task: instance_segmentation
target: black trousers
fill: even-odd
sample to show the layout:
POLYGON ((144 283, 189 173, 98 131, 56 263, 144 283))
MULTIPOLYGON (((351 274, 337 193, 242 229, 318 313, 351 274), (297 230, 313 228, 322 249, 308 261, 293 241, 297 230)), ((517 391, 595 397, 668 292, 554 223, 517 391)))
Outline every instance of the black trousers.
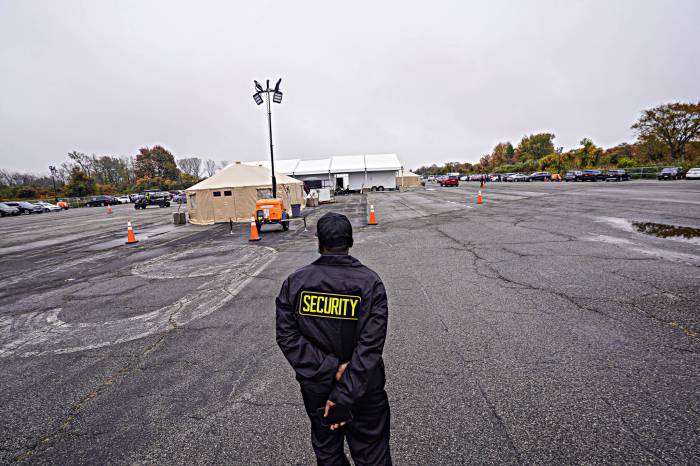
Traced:
POLYGON ((350 452, 356 466, 388 466, 392 465, 389 446, 390 432, 390 412, 387 394, 383 388, 368 393, 358 400, 352 408, 353 421, 332 432, 328 426, 322 426, 317 414, 317 409, 325 406, 330 390, 316 387, 302 386, 301 390, 306 410, 311 422, 311 435, 312 445, 316 455, 318 466, 346 466, 350 464, 344 453, 344 439, 347 439, 350 452))

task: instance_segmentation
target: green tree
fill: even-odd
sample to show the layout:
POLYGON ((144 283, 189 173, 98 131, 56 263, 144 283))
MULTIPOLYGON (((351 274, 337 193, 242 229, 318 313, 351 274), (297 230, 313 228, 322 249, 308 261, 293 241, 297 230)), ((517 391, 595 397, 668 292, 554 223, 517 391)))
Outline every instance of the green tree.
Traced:
POLYGON ((669 148, 671 159, 684 161, 686 144, 700 136, 700 102, 696 103, 673 103, 659 106, 644 111, 638 121, 631 127, 642 141, 651 137, 661 141, 669 148))
POLYGON ((554 153, 554 147, 553 142, 555 135, 551 133, 539 133, 523 137, 514 152, 515 161, 522 162, 532 160, 536 161, 543 157, 554 153))
POLYGON ((88 176, 81 170, 79 166, 74 166, 71 171, 70 178, 64 189, 65 194, 70 197, 81 197, 91 195, 96 192, 97 188, 94 178, 88 176))
POLYGON ((588 138, 584 138, 580 143, 582 147, 576 150, 576 157, 578 160, 578 164, 580 168, 586 168, 597 167, 600 163, 603 152, 602 148, 595 145, 592 140, 588 138))
POLYGON ((515 155, 515 151, 513 145, 509 142, 507 142, 506 145, 504 153, 505 164, 509 164, 513 163, 515 155))

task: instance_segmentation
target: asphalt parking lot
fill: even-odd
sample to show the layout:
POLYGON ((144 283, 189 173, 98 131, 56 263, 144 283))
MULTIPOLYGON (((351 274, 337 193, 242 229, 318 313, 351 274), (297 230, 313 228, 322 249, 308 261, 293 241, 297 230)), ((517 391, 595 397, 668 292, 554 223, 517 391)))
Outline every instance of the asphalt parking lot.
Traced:
POLYGON ((484 205, 476 205, 476 182, 455 189, 430 186, 403 193, 389 192, 337 197, 337 203, 310 210, 308 231, 297 221, 288 233, 263 230, 261 242, 247 242, 247 225, 205 227, 172 225, 172 208, 135 212, 132 206, 118 206, 111 216, 103 209, 84 209, 0 220, 0 463, 79 464, 314 464, 308 425, 294 375, 274 341, 274 299, 285 276, 317 257, 312 220, 330 209, 348 214, 357 230, 353 255, 381 274, 389 294, 390 325, 385 354, 392 419, 392 447, 395 464, 541 463, 697 464, 700 454, 700 238, 662 238, 636 231, 635 221, 700 228, 700 182, 631 182, 615 183, 491 183, 483 191, 484 205), (124 246, 127 217, 133 220, 139 244, 124 246), (366 226, 367 203, 375 206, 379 226, 366 226))

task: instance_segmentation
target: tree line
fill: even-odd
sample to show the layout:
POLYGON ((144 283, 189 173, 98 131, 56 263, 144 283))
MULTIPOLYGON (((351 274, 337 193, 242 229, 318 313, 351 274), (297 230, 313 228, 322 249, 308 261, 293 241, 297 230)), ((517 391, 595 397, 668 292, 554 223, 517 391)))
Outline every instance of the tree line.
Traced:
POLYGON ((147 189, 175 190, 186 189, 206 177, 211 176, 220 169, 228 165, 228 161, 204 160, 198 157, 184 157, 176 160, 173 154, 162 146, 141 148, 135 156, 106 156, 89 155, 75 151, 68 153, 67 160, 55 167, 52 173, 38 175, 30 173, 16 172, 0 169, 0 200, 53 198, 54 192, 54 181, 58 197, 81 197, 99 194, 114 195, 141 191, 147 189))
POLYGON ((556 173, 574 169, 603 168, 629 168, 653 165, 673 164, 687 168, 700 162, 700 102, 696 103, 674 103, 662 105, 643 111, 641 116, 631 127, 637 137, 634 143, 624 143, 605 149, 597 145, 589 138, 582 138, 579 147, 565 151, 554 146, 554 133, 540 133, 524 136, 515 148, 509 141, 498 143, 490 153, 482 156, 478 163, 460 162, 450 162, 440 165, 422 166, 413 171, 419 175, 432 174, 444 174, 452 172, 466 173, 492 173, 547 171, 556 173))

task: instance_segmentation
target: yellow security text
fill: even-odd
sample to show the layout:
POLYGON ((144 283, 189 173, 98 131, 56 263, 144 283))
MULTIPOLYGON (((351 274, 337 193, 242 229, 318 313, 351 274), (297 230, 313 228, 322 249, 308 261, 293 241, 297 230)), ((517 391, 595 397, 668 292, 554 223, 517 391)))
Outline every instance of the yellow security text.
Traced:
POLYGON ((360 308, 361 296, 327 293, 306 291, 302 291, 300 297, 299 314, 305 316, 322 317, 349 320, 357 320, 360 308))

